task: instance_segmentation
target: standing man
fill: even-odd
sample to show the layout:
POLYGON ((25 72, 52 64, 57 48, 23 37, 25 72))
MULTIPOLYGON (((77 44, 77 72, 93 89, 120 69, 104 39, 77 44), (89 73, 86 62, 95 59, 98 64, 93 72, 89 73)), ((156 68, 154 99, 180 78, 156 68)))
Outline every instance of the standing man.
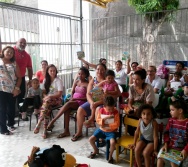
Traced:
POLYGON ((145 81, 146 83, 151 84, 151 85, 153 88, 155 93, 160 93, 160 92, 162 88, 162 82, 160 77, 156 75, 156 67, 154 66, 149 66, 148 71, 147 69, 147 74, 148 74, 145 81))
MULTIPOLYGON (((21 92, 18 97, 17 100, 18 104, 24 101, 23 100, 23 99, 25 96, 26 89, 25 78, 26 68, 28 72, 28 76, 29 80, 28 85, 31 85, 31 82, 33 74, 32 63, 30 55, 25 51, 26 45, 26 39, 22 38, 16 42, 16 46, 14 46, 16 62, 18 65, 19 66, 22 79, 21 85, 20 88, 21 92)), ((26 112, 23 112, 22 115, 22 119, 26 121, 29 119, 26 116, 26 112)))

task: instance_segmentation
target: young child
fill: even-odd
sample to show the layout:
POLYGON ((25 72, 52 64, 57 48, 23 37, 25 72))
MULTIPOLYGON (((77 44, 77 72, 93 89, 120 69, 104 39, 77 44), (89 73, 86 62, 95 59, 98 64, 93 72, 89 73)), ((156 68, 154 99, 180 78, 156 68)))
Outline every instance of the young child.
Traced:
MULTIPOLYGON (((112 96, 118 93, 118 85, 114 79, 115 78, 115 74, 113 70, 107 70, 106 74, 105 78, 106 77, 104 81, 101 82, 96 86, 101 87, 102 87, 104 94, 104 96, 112 96)), ((90 116, 89 120, 85 121, 84 124, 84 125, 88 127, 90 125, 94 124, 95 114, 95 110, 92 110, 91 117, 90 116)))
POLYGON ((104 107, 100 109, 97 115, 96 121, 99 126, 100 126, 89 139, 89 141, 94 150, 88 157, 89 158, 94 159, 99 152, 99 151, 95 144, 96 139, 103 138, 110 140, 110 151, 108 163, 113 163, 113 159, 112 156, 113 152, 115 149, 115 144, 116 144, 115 140, 116 138, 115 133, 117 130, 120 124, 119 114, 117 110, 115 108, 115 101, 113 97, 111 96, 106 96, 104 102, 104 107))
MULTIPOLYGON (((181 156, 182 154, 183 159, 186 159, 188 155, 188 120, 184 115, 186 112, 186 105, 184 101, 180 100, 177 100, 170 103, 170 113, 172 117, 172 118, 169 119, 164 133, 164 146, 161 148, 162 150, 167 152, 170 148, 181 151, 181 156)), ((157 161, 157 167, 163 167, 165 162, 163 158, 159 158, 157 161)), ((172 162, 170 162, 171 166, 174 167, 178 167, 178 165, 177 165, 172 162)))
POLYGON ((20 109, 22 113, 22 119, 27 119, 26 115, 26 111, 29 105, 35 106, 34 107, 34 113, 36 116, 39 112, 39 109, 41 105, 42 95, 42 90, 40 88, 40 83, 38 79, 37 78, 33 78, 35 79, 32 79, 31 86, 33 86, 28 89, 27 97, 24 100, 23 105, 20 109))
POLYGON ((180 72, 175 72, 174 75, 173 79, 169 81, 168 80, 167 87, 165 89, 165 95, 167 96, 171 96, 176 93, 176 91, 179 89, 177 88, 181 88, 183 84, 183 80, 182 82, 180 79, 182 77, 182 73, 180 72), (172 88, 172 86, 173 82, 174 82, 178 83, 179 81, 179 86, 177 87, 172 88))
POLYGON ((151 156, 153 152, 156 156, 157 155, 158 139, 158 125, 155 119, 154 121, 155 116, 156 118, 156 114, 153 107, 152 106, 148 104, 144 104, 138 108, 138 117, 140 118, 139 121, 138 126, 135 132, 134 139, 134 144, 130 145, 130 148, 135 149, 135 159, 138 167, 142 167, 141 156, 142 154, 144 158, 145 167, 150 167, 151 156), (137 141, 139 137, 139 133, 140 134, 140 138, 138 142, 137 141))

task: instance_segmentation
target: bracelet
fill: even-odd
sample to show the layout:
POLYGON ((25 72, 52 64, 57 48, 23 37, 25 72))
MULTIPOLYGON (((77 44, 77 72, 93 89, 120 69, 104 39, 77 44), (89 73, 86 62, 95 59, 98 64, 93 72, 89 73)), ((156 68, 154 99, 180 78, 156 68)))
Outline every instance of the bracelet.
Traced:
POLYGON ((20 88, 16 86, 15 88, 16 90, 20 90, 20 88))

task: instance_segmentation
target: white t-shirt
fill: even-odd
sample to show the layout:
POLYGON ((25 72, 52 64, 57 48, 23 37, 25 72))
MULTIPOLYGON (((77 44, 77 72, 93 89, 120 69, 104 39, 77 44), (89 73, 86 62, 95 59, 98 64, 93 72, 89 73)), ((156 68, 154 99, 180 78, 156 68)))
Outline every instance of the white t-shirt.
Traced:
POLYGON ((126 85, 127 76, 127 72, 123 67, 121 70, 117 72, 116 69, 114 70, 115 74, 115 81, 118 83, 116 84, 122 85, 126 85))
MULTIPOLYGON (((61 79, 57 77, 56 77, 50 86, 49 90, 48 95, 52 95, 57 93, 59 91, 63 91, 63 83, 61 79)), ((45 89, 44 86, 45 80, 43 81, 43 85, 42 89, 44 90, 45 89)))
POLYGON ((162 84, 161 78, 159 76, 155 75, 155 78, 152 82, 151 84, 148 74, 145 80, 145 84, 146 83, 150 84, 153 88, 155 88, 159 89, 159 92, 161 90, 163 85, 162 84))

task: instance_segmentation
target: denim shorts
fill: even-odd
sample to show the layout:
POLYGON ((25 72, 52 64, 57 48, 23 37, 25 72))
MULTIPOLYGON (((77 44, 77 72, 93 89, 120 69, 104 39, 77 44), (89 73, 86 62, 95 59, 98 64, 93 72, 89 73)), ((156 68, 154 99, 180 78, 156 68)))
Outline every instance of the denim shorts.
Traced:
POLYGON ((100 129, 97 129, 94 133, 93 135, 98 139, 101 138, 108 140, 113 139, 111 138, 116 139, 116 137, 115 132, 105 132, 100 129))
POLYGON ((140 137, 140 140, 146 143, 146 144, 153 143, 153 141, 146 140, 142 134, 140 137))

